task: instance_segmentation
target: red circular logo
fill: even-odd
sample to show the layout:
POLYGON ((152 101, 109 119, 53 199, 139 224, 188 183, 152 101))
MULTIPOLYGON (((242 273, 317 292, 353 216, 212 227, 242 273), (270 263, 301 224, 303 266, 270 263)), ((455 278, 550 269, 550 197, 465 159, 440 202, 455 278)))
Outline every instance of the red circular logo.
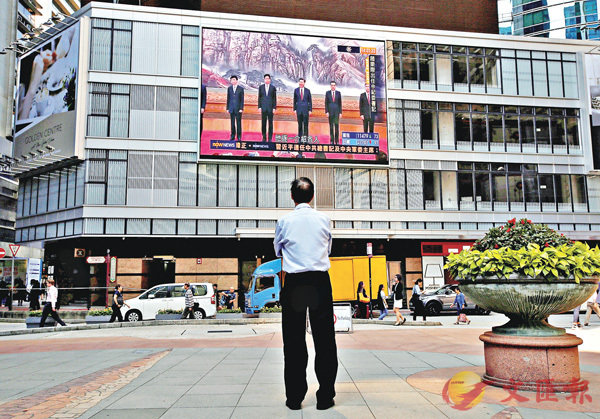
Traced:
POLYGON ((5 249, 1 248, 0 249, 0 258, 3 258, 6 254, 6 253, 5 249))
POLYGON ((337 321, 337 317, 334 312, 334 325, 337 321))

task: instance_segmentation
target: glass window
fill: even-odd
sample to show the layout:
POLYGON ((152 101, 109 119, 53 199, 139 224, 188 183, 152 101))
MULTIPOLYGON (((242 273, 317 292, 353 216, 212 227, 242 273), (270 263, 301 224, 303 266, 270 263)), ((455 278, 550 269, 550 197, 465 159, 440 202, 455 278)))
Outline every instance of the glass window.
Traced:
POLYGON ((436 62, 436 74, 437 90, 444 91, 452 91, 452 65, 451 56, 448 54, 443 54, 437 53, 435 58, 436 62))
POLYGON ((181 63, 181 74, 184 76, 190 76, 197 77, 199 70, 199 26, 182 26, 182 35, 181 46, 182 50, 181 63))
POLYGON ((474 146, 475 150, 487 150, 487 138, 486 115, 483 113, 472 113, 471 117, 472 119, 473 138, 474 146))
POLYGON ((539 211, 540 208, 539 205, 540 200, 537 175, 532 174, 523 174, 523 181, 525 200, 527 206, 526 210, 530 210, 539 211))
POLYGON ((388 209, 388 174, 387 170, 371 170, 371 179, 372 209, 388 209))
POLYGON ((523 146, 523 152, 535 152, 535 141, 534 126, 533 117, 525 116, 520 116, 520 136, 523 146))
POLYGON ((421 130, 422 148, 438 148, 437 133, 438 133, 437 126, 437 112, 433 111, 421 111, 421 130))
POLYGON ((457 172, 451 171, 441 171, 442 189, 442 203, 443 209, 448 210, 458 210, 457 191, 457 172))
POLYGON ((251 165, 239 165, 239 178, 240 178, 238 187, 239 189, 239 207, 257 207, 257 166, 251 165))
POLYGON ((532 85, 532 79, 531 64, 530 60, 524 59, 517 59, 517 75, 519 96, 533 96, 532 85))
POLYGON ((587 212, 587 203, 585 187, 585 176, 581 175, 571 175, 571 189, 573 201, 574 211, 577 212, 587 212))
POLYGON ((551 97, 563 97, 562 67, 560 61, 547 61, 548 69, 548 76, 549 86, 550 90, 549 93, 551 97))
MULTIPOLYGON (((480 85, 484 86, 484 72, 485 74, 484 65, 484 61, 483 57, 475 56, 469 56, 469 80, 471 84, 480 85)), ((473 85, 471 88, 473 89, 473 85)))
POLYGON ((220 164, 218 172, 218 197, 219 201, 217 205, 227 207, 236 207, 237 189, 237 167, 234 165, 220 164))
POLYGON ((508 58, 504 58, 504 49, 502 52, 501 66, 502 74, 502 79, 503 93, 509 95, 516 95, 517 93, 516 63, 514 59, 508 58))
POLYGON ((406 170, 406 178, 407 202, 407 209, 423 209, 423 176, 421 170, 406 170))
POLYGON ((569 147, 574 146, 579 146, 579 134, 578 119, 576 118, 572 117, 566 119, 567 138, 569 147))
POLYGON ((477 210, 488 210, 488 211, 492 209, 492 202, 490 178, 489 172, 476 172, 475 177, 475 183, 476 193, 475 200, 477 204, 477 210))
MULTIPOLYGON (((85 169, 84 162, 77 167, 76 190, 76 197, 75 206, 79 206, 83 205, 84 200, 85 178, 85 169)), ((52 183, 50 183, 50 190, 52 190, 52 183)))
POLYGON ((520 150, 519 143, 519 130, 518 119, 517 115, 506 114, 504 118, 505 132, 505 137, 508 151, 515 151, 520 150))
POLYGON ((180 125, 180 139, 185 140, 198 140, 198 89, 183 88, 181 91, 181 102, 180 125))
POLYGON ((352 208, 352 182, 351 169, 343 168, 335 168, 335 208, 345 208, 347 209, 352 208))
POLYGON ((416 86, 416 83, 411 83, 407 84, 406 81, 411 81, 416 82, 418 79, 418 67, 417 52, 412 52, 402 51, 402 77, 405 82, 404 86, 407 87, 416 86))
MULTIPOLYGON (((67 200, 67 190, 68 172, 66 168, 60 171, 61 174, 59 188, 59 209, 66 208, 67 200)), ((32 209, 33 207, 33 202, 34 196, 32 191, 32 209)))
POLYGON ((205 285, 191 285, 192 291, 194 296, 202 296, 207 295, 207 289, 205 285))
POLYGON ((144 297, 147 298, 151 295, 155 298, 167 298, 168 296, 168 287, 166 286, 159 286, 148 291, 147 295, 144 297))
POLYGON ((127 161, 108 161, 107 196, 107 205, 124 205, 126 201, 126 192, 127 170, 127 161))
POLYGON ((554 194, 554 179, 553 175, 545 175, 539 174, 539 183, 540 199, 542 203, 542 211, 556 211, 556 204, 554 194))
POLYGON ((494 210, 499 210, 503 211, 508 210, 507 199, 508 201, 508 195, 506 181, 506 176, 504 172, 492 172, 493 198, 494 210))
POLYGON ((176 285, 170 287, 171 289, 171 297, 175 298, 176 297, 184 297, 185 295, 185 291, 183 285, 176 285))
POLYGON ((275 166, 258 166, 258 206, 260 207, 275 208, 276 206, 276 168, 275 166))
POLYGON ((124 21, 114 20, 113 39, 112 64, 112 71, 125 72, 129 72, 131 64, 131 51, 132 45, 131 41, 132 35, 131 28, 133 24, 129 21, 124 21))
POLYGON ((496 114, 488 114, 489 136, 490 146, 492 150, 504 150, 504 138, 503 133, 504 129, 503 126, 502 115, 496 114))
POLYGON ((278 199, 277 207, 282 208, 292 208, 294 204, 290 197, 290 186, 292 182, 296 177, 296 168, 292 166, 278 166, 277 169, 277 201, 278 199))
POLYGON ((38 194, 37 211, 38 214, 47 212, 48 196, 48 177, 44 177, 39 180, 38 194))
POLYGON ((535 130, 538 152, 551 152, 550 141, 550 137, 549 118, 537 116, 535 120, 535 130))
POLYGON ((274 276, 263 276, 261 277, 256 277, 255 290, 255 292, 259 292, 274 287, 274 280, 275 280, 274 276))
POLYGON ((548 96, 548 91, 546 66, 546 62, 541 60, 533 60, 532 63, 533 72, 534 92, 535 96, 548 96))
POLYGON ((425 202, 425 209, 433 210, 437 210, 441 209, 440 178, 440 171, 423 171, 423 191, 425 202))
POLYGON ((565 97, 570 98, 578 98, 577 83, 577 79, 576 62, 563 62, 564 87, 565 97))
POLYGON ((571 196, 570 185, 570 180, 569 175, 555 175, 554 179, 556 194, 556 198, 559 212, 572 212, 571 196))
POLYGON ((90 57, 90 70, 110 71, 111 43, 111 32, 112 21, 109 19, 102 19, 94 18, 92 21, 91 48, 90 57))
MULTIPOLYGON (((485 59, 485 72, 487 91, 489 93, 497 94, 501 93, 500 90, 500 72, 499 59, 494 56, 486 56, 485 59)), ((495 49, 491 52, 495 53, 495 49)))
MULTIPOLYGON (((396 169, 390 169, 389 172, 390 194, 390 209, 406 209, 406 202, 405 179, 405 173, 403 169, 400 170, 396 169)), ((336 192, 336 209, 337 207, 337 189, 336 192)), ((336 179, 336 186, 337 184, 337 177, 336 179)))
POLYGON ((197 185, 196 179, 197 173, 197 164, 188 162, 179 162, 179 170, 178 205, 183 206, 195 206, 197 193, 196 189, 197 185))
POLYGON ((457 112, 454 114, 455 118, 454 124, 456 144, 459 150, 471 150, 470 127, 470 114, 467 112, 457 112))
POLYGON ((217 164, 198 164, 198 207, 215 207, 217 204, 217 164))
POLYGON ((565 128, 564 118, 560 118, 552 117, 550 120, 550 131, 553 148, 553 153, 566 153, 566 147, 567 141, 566 137, 565 128))
POLYGON ((524 194, 522 178, 520 174, 508 173, 508 185, 509 197, 511 204, 511 210, 524 210, 523 201, 524 203, 524 194))
POLYGON ((356 209, 369 209, 370 207, 369 186, 370 188, 369 169, 354 169, 352 175, 353 203, 353 207, 356 209))
POLYGON ((473 173, 466 172, 458 172, 458 186, 460 209, 463 210, 474 210, 475 208, 473 190, 473 173))
POLYGON ((434 63, 433 54, 429 53, 419 53, 419 73, 421 84, 421 88, 434 89, 435 85, 433 82, 435 81, 435 76, 434 69, 435 71, 434 63))
POLYGON ((452 72, 453 76, 454 90, 459 91, 468 91, 468 80, 467 61, 467 57, 462 55, 452 55, 452 72))

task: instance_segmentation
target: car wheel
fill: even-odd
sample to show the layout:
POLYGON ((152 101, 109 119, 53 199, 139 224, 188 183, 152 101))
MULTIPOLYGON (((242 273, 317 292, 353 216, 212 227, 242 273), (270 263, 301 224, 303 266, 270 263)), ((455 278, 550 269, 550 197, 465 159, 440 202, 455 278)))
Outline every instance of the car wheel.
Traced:
POLYGON ((126 321, 131 322, 137 322, 142 320, 142 316, 140 311, 136 310, 131 310, 127 312, 125 317, 126 321))
POLYGON ((436 302, 431 302, 427 304, 426 309, 429 315, 431 315, 435 316, 439 315, 441 311, 441 307, 440 303, 436 302))
POLYGON ((194 310, 194 319, 200 320, 198 319, 204 319, 206 316, 205 312, 201 309, 196 309, 198 310, 194 310))

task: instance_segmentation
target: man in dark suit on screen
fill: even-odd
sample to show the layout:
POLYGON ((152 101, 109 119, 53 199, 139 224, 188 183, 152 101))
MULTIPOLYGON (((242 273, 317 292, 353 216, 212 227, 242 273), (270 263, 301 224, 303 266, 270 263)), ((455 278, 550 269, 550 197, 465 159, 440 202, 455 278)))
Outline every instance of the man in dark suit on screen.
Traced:
POLYGON ((370 88, 368 84, 365 87, 365 92, 360 95, 360 99, 359 103, 361 119, 363 120, 363 133, 374 133, 374 121, 373 116, 371 110, 371 103, 370 88))
POLYGON ((201 106, 200 127, 200 136, 202 135, 203 129, 203 115, 205 111, 207 98, 207 92, 206 85, 202 84, 201 87, 201 106))
POLYGON ((276 90, 271 84, 271 76, 268 74, 264 74, 264 84, 261 85, 258 90, 258 107, 261 111, 262 121, 262 141, 272 141, 273 135, 273 122, 274 114, 277 105, 276 90), (267 120, 268 122, 268 134, 267 131, 267 120))
POLYGON ((332 80, 330 84, 331 88, 330 91, 327 91, 325 97, 325 114, 329 117, 329 121, 331 144, 339 144, 339 120, 342 115, 342 102, 341 93, 336 90, 336 82, 332 80))
POLYGON ((310 90, 304 87, 305 83, 305 79, 301 78, 298 80, 299 87, 294 90, 293 109, 296 113, 298 125, 298 137, 302 138, 303 136, 308 137, 309 116, 312 114, 312 98, 310 90))
POLYGON ((231 86, 227 89, 227 97, 226 110, 230 113, 231 127, 230 141, 233 141, 237 135, 237 140, 241 142, 242 134, 242 127, 241 127, 243 107, 244 107, 244 90, 241 86, 237 86, 238 82, 238 77, 234 75, 230 77, 231 86))

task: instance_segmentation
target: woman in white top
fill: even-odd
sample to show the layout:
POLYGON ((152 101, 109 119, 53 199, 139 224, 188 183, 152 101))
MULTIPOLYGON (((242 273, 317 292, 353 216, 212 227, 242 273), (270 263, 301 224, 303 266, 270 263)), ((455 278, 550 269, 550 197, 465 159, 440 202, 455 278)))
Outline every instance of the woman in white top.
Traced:
POLYGON ((586 315, 585 318, 584 326, 589 326, 589 323, 591 318, 592 310, 597 314, 600 319, 600 310, 597 300, 598 302, 598 289, 587 301, 586 315))
POLYGON ((413 303, 414 308, 413 315, 413 321, 416 321, 418 315, 421 315, 423 317, 423 321, 426 321, 426 313, 425 308, 422 301, 421 302, 420 296, 422 293, 420 286, 423 282, 421 278, 418 278, 412 290, 412 295, 411 299, 413 303))
POLYGON ((59 316, 56 310, 56 306, 58 298, 58 291, 54 284, 55 283, 53 279, 47 279, 46 281, 48 286, 47 291, 46 303, 44 307, 40 321, 40 328, 45 327, 45 321, 50 314, 54 320, 62 326, 66 326, 66 325, 59 316))

